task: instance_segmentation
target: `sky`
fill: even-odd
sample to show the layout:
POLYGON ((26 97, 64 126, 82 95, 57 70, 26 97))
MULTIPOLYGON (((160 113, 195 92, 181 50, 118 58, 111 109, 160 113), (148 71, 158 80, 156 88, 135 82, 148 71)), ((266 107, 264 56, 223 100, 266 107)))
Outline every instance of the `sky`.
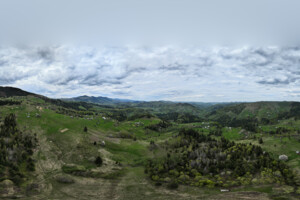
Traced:
POLYGON ((253 0, 249 1, 231 0, 159 0, 116 0, 104 1, 87 0, 83 1, 53 0, 40 1, 36 0, 19 1, 15 0, 0 0, 0 85, 17 87, 32 92, 55 98, 64 98, 84 95, 143 100, 197 101, 203 102, 260 101, 300 101, 300 14, 300 0, 253 0))

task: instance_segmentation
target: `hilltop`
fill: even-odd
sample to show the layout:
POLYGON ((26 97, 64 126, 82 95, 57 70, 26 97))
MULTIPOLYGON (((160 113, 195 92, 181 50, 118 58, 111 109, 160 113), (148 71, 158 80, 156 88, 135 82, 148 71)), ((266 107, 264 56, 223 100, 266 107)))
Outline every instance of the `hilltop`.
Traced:
POLYGON ((256 120, 256 121, 268 124, 269 123, 274 123, 279 120, 291 118, 300 118, 300 102, 255 102, 253 103, 243 103, 231 105, 223 106, 216 109, 212 111, 206 115, 209 119, 214 120, 221 122, 225 119, 227 124, 229 120, 237 119, 235 120, 245 120, 243 119, 252 120, 256 120))
POLYGON ((28 96, 30 95, 35 96, 39 96, 37 95, 36 94, 25 91, 18 88, 10 87, 4 87, 0 86, 0 97, 4 97, 21 96, 28 96))

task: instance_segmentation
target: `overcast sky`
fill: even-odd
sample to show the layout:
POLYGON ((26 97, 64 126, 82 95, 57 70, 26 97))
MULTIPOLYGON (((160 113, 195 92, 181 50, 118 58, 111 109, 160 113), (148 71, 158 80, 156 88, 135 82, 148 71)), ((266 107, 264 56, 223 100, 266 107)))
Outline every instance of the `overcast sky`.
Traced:
POLYGON ((25 1, 9 0, 0 0, 0 85, 8 85, 55 98, 87 95, 146 100, 199 101, 206 102, 280 100, 300 101, 300 22, 300 0, 253 0, 249 1, 231 0, 210 0, 206 1, 196 0, 122 0, 98 1, 94 0, 74 1, 52 0, 47 1, 29 0, 25 1))

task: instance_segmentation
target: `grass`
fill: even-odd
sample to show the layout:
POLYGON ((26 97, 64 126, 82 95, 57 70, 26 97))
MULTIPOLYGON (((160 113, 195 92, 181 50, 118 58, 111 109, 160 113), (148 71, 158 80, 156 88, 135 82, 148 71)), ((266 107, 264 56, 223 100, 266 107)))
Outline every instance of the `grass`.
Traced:
POLYGON ((146 160, 147 156, 147 150, 146 146, 138 142, 135 142, 131 140, 123 140, 122 139, 121 144, 116 144, 111 142, 107 142, 106 146, 107 150, 113 154, 112 159, 116 161, 118 161, 124 164, 134 166, 138 165, 142 165, 145 160, 146 160))
POLYGON ((223 135, 226 139, 233 140, 239 140, 241 138, 241 134, 239 133, 241 129, 239 128, 230 128, 232 129, 227 128, 223 128, 223 135))
MULTIPOLYGON (((161 132, 156 132, 145 129, 145 126, 158 123, 160 120, 156 118, 146 119, 138 119, 131 121, 117 122, 112 119, 108 119, 104 120, 101 116, 94 116, 93 120, 81 119, 59 114, 52 110, 47 108, 49 105, 39 98, 31 97, 27 97, 21 105, 15 106, 2 106, 0 109, 3 117, 11 112, 16 114, 18 123, 20 128, 25 131, 37 133, 41 145, 35 155, 37 162, 37 173, 41 173, 39 178, 38 175, 33 181, 44 184, 44 191, 34 199, 145 199, 196 199, 213 198, 218 199, 220 193, 219 188, 210 189, 187 186, 181 186, 176 190, 171 192, 167 189, 165 184, 159 187, 155 186, 144 172, 144 162, 149 158, 155 156, 159 156, 165 153, 161 148, 157 149, 152 152, 148 149, 150 140, 154 140, 156 144, 160 144, 170 140, 172 136, 177 134, 180 128, 196 126, 197 130, 202 131, 207 134, 209 129, 202 128, 203 123, 176 124, 161 132), (121 170, 113 170, 101 176, 103 178, 95 178, 72 176, 76 182, 70 185, 57 183, 54 177, 65 173, 70 173, 81 168, 87 170, 91 170, 96 168, 95 164, 89 159, 96 156, 101 155, 104 159, 121 162, 122 165, 121 170), (117 136, 120 131, 126 131, 133 134, 137 137, 136 142, 132 139, 109 138, 108 135, 117 136), (91 136, 105 141, 105 147, 92 145, 91 136), (139 126, 135 126, 135 122, 141 122, 145 125, 139 126), (84 134, 83 129, 86 125, 88 128, 88 132, 84 134), (36 107, 38 105, 44 109, 40 112, 36 107), (59 131, 66 128, 70 129, 63 133, 59 131), (36 117, 34 113, 39 113, 41 117, 36 117), (66 164, 74 164, 75 166, 69 166, 66 164), (30 113, 30 118, 27 117, 27 113, 30 113), (103 153, 101 150, 105 150, 107 154, 103 153)), ((297 139, 291 138, 292 139, 285 138, 280 142, 280 138, 264 135, 263 137, 264 143, 261 145, 264 150, 271 152, 274 157, 284 154, 289 156, 288 164, 295 169, 300 169, 300 156, 296 155, 295 151, 300 149, 300 144, 297 139)), ((258 139, 254 140, 244 140, 239 132, 241 128, 223 128, 223 136, 228 139, 240 142, 250 142, 258 145, 258 139)), ((262 186, 258 187, 250 186, 239 188, 234 188, 232 192, 251 191, 270 194, 272 193, 272 186, 262 186)), ((297 121, 290 125, 290 121, 282 120, 278 126, 292 127, 300 125, 300 121, 297 121)), ((270 130, 276 128, 273 126, 263 126, 262 130, 270 130)), ((112 167, 108 163, 106 167, 112 167)), ((250 113, 242 113, 247 115, 250 113)), ((226 199, 233 199, 229 197, 226 199)))
POLYGON ((258 186, 253 186, 241 187, 232 189, 232 191, 254 191, 264 193, 268 193, 268 194, 272 193, 273 186, 271 185, 262 185, 258 186))
MULTIPOLYGON (((263 138, 263 144, 259 144, 257 139, 253 140, 253 139, 244 140, 240 140, 240 142, 249 143, 251 142, 252 144, 259 145, 264 149, 262 150, 269 152, 276 160, 281 155, 287 155, 289 159, 288 158, 287 164, 294 169, 299 170, 300 170, 300 155, 295 154, 300 148, 300 143, 297 139, 291 138, 292 139, 287 138, 283 138, 282 141, 279 137, 271 136, 267 136, 265 135, 261 138, 263 138)), ((261 137, 259 134, 257 138, 261 137)))

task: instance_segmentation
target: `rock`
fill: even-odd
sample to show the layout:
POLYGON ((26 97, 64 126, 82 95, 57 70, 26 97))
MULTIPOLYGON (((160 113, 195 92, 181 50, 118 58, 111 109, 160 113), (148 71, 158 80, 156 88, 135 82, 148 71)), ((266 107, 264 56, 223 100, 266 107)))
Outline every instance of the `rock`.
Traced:
POLYGON ((167 177, 163 179, 165 180, 163 181, 167 182, 171 182, 171 178, 167 177))
POLYGON ((284 155, 280 155, 279 158, 279 160, 286 161, 288 160, 288 156, 284 155))
POLYGON ((87 160, 90 162, 94 162, 96 158, 95 157, 91 157, 87 160))
POLYGON ((233 173, 230 171, 226 171, 226 175, 230 175, 229 176, 233 173))
POLYGON ((251 183, 255 185, 259 184, 261 182, 256 178, 255 178, 251 180, 251 183))
POLYGON ((10 180, 7 179, 1 182, 0 183, 0 193, 2 197, 8 197, 12 195, 14 195, 15 192, 14 187, 14 183, 10 180))
POLYGON ((13 187, 14 185, 13 181, 12 181, 8 179, 5 180, 1 182, 0 181, 0 186, 3 187, 13 187))
POLYGON ((229 189, 220 189, 221 192, 229 192, 229 189))
POLYGON ((278 177, 281 177, 282 176, 280 171, 278 170, 276 171, 275 171, 274 175, 278 177))

